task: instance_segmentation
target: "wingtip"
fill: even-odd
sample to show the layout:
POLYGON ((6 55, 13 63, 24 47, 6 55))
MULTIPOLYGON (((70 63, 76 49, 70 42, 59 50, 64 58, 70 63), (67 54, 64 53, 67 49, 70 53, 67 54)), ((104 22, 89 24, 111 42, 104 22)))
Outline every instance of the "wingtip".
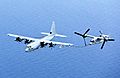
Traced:
POLYGON ((74 32, 75 35, 77 32, 74 32))
POLYGON ((8 34, 5 35, 10 36, 9 32, 8 34))

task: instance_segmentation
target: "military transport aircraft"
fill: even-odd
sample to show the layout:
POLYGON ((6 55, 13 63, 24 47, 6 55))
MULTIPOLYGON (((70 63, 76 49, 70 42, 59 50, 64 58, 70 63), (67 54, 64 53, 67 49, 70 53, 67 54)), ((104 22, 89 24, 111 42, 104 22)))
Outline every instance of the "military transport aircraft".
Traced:
POLYGON ((80 36, 84 39, 84 42, 85 46, 89 45, 98 44, 102 43, 101 49, 103 49, 105 42, 111 41, 115 41, 115 39, 109 37, 109 35, 107 35, 103 34, 100 30, 99 33, 100 31, 100 36, 96 37, 98 36, 87 35, 89 34, 87 34, 90 29, 86 29, 88 30, 83 34, 78 33, 80 32, 74 32, 74 34, 76 34, 80 36), (86 44, 86 40, 85 39, 86 37, 93 38, 91 39, 89 44, 86 44))
POLYGON ((65 35, 61 35, 56 33, 55 24, 54 20, 52 23, 51 30, 49 33, 41 32, 41 34, 48 35, 40 39, 39 38, 35 38, 18 35, 12 34, 6 34, 9 36, 15 37, 15 41, 19 42, 23 42, 23 40, 25 44, 27 44, 25 51, 28 52, 33 51, 39 48, 42 48, 46 46, 53 47, 56 45, 60 45, 60 47, 63 46, 70 46, 74 45, 70 43, 65 43, 61 42, 51 41, 55 36, 63 37, 67 37, 65 35))

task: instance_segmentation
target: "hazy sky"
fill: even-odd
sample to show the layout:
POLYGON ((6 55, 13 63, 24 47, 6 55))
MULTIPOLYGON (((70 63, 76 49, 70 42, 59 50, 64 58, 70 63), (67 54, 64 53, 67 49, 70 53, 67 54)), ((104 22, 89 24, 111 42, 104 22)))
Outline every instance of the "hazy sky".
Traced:
POLYGON ((120 51, 119 53, 120 45, 120 40, 119 42, 120 36, 120 1, 118 0, 57 0, 4 0, 0 0, 0 32, 1 30, 0 39, 0 78, 119 78, 120 76, 120 51), (57 47, 52 49, 52 50, 48 48, 39 49, 35 51, 30 53, 27 53, 23 50, 25 49, 25 45, 20 43, 14 42, 14 38, 9 37, 5 34, 10 33, 12 33, 26 36, 35 37, 39 37, 44 36, 40 34, 42 31, 49 32, 52 22, 53 21, 55 21, 56 25, 56 29, 58 33, 64 34, 68 36, 67 38, 58 38, 58 37, 53 40, 58 41, 60 41, 74 43, 72 44, 83 46, 83 40, 81 37, 74 35, 74 31, 84 32, 87 28, 91 29, 89 33, 89 34, 98 36, 99 34, 98 30, 102 30, 105 33, 110 35, 111 37, 115 38, 115 42, 110 42, 106 43, 103 50, 99 49, 101 45, 87 46, 89 47, 79 48, 64 48, 60 49, 57 47))

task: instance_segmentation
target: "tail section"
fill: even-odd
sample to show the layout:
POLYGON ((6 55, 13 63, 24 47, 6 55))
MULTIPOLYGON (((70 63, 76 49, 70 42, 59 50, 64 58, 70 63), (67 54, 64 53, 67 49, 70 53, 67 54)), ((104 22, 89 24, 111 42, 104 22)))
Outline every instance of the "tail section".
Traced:
POLYGON ((52 24, 51 29, 49 33, 43 32, 40 33, 44 35, 49 35, 54 34, 55 36, 56 32, 55 27, 55 22, 53 20, 52 24))
POLYGON ((52 35, 62 37, 67 37, 65 35, 61 35, 56 33, 55 22, 53 20, 50 32, 51 33, 41 32, 41 34, 48 35, 52 35))
POLYGON ((50 34, 56 34, 55 23, 53 20, 50 32, 50 34))
POLYGON ((55 36, 62 37, 67 37, 67 36, 59 34, 55 34, 55 36))

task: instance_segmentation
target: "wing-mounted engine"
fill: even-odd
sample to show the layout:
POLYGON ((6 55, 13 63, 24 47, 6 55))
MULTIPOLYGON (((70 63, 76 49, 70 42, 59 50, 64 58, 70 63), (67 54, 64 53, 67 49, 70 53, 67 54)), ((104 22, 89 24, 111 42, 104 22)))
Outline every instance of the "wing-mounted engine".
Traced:
POLYGON ((46 47, 45 46, 44 42, 40 42, 40 48, 46 47))
POLYGON ((57 45, 58 44, 56 44, 52 42, 49 43, 49 48, 52 48, 57 45))
POLYGON ((19 37, 16 37, 15 41, 20 42, 21 42, 23 41, 24 40, 19 37))
POLYGON ((53 42, 50 43, 40 42, 40 48, 45 48, 43 47, 48 46, 50 48, 54 47, 56 44, 51 43, 53 42))
POLYGON ((31 40, 25 39, 24 43, 27 44, 32 43, 30 42, 34 42, 31 40))
POLYGON ((46 44, 48 43, 43 42, 40 42, 40 48, 42 48, 48 45, 46 44))
POLYGON ((26 39, 21 39, 20 37, 16 37, 15 40, 15 41, 20 42, 24 41, 25 44, 28 44, 34 41, 26 39))
POLYGON ((49 42, 49 48, 55 47, 53 46, 55 45, 51 42, 50 44, 49 42))

